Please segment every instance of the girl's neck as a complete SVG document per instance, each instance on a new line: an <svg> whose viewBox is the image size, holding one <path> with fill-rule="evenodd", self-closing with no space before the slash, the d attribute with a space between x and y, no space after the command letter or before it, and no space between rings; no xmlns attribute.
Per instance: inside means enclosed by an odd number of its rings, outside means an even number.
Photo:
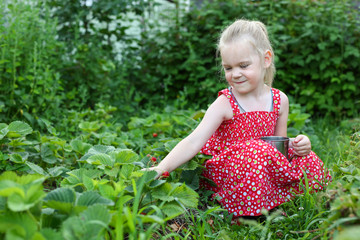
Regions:
<svg viewBox="0 0 360 240"><path fill-rule="evenodd" d="M263 87L251 92L244 94L239 93L231 87L231 90L233 95L238 103L246 112L257 111L269 111L270 108L271 110L272 99L271 92L271 88L268 86L264 84L264 86Z"/></svg>

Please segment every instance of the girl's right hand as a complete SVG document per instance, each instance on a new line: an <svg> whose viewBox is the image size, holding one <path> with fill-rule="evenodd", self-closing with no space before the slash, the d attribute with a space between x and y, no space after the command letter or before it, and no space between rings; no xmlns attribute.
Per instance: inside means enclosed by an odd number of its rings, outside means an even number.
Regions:
<svg viewBox="0 0 360 240"><path fill-rule="evenodd" d="M157 173L156 177L154 178L157 179L161 177L159 176L161 176L168 171L162 170L164 169L157 167L159 166L153 166L155 167L145 168L140 171L156 171Z"/></svg>

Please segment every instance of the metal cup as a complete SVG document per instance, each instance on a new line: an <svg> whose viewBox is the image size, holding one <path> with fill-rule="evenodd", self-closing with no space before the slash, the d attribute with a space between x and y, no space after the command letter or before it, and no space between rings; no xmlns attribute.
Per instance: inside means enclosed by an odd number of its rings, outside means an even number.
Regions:
<svg viewBox="0 0 360 240"><path fill-rule="evenodd" d="M279 151L288 159L288 153L289 139L288 137L276 136L268 136L264 137L261 137L261 141L262 140L268 143L273 146Z"/></svg>

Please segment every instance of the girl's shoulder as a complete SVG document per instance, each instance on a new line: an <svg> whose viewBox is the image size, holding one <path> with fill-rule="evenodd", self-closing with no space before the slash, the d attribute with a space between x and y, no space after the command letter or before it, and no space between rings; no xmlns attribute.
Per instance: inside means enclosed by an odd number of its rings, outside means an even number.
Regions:
<svg viewBox="0 0 360 240"><path fill-rule="evenodd" d="M282 104L283 103L287 103L287 105L289 101L287 95L283 92L279 90L278 89L280 96Z"/></svg>
<svg viewBox="0 0 360 240"><path fill-rule="evenodd" d="M224 89L220 91L219 91L217 99L212 103L208 109L208 111L213 111L215 112L223 118L223 120L230 120L233 116L233 110L231 104L229 100L229 91L228 89Z"/></svg>

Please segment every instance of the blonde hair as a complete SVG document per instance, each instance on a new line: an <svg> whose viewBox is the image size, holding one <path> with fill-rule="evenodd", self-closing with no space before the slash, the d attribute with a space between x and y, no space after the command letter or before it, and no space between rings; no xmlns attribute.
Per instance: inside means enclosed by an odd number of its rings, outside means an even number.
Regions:
<svg viewBox="0 0 360 240"><path fill-rule="evenodd" d="M256 50L260 57L262 62L264 62L264 55L267 50L269 50L272 56L271 61L271 65L266 69L264 77L264 83L271 87L276 71L274 61L274 53L269 39L268 34L266 27L263 23L259 21L241 20L237 20L226 28L221 34L218 44L217 49L217 53L220 54L222 47L226 44L231 43L238 40L246 39Z"/></svg>

